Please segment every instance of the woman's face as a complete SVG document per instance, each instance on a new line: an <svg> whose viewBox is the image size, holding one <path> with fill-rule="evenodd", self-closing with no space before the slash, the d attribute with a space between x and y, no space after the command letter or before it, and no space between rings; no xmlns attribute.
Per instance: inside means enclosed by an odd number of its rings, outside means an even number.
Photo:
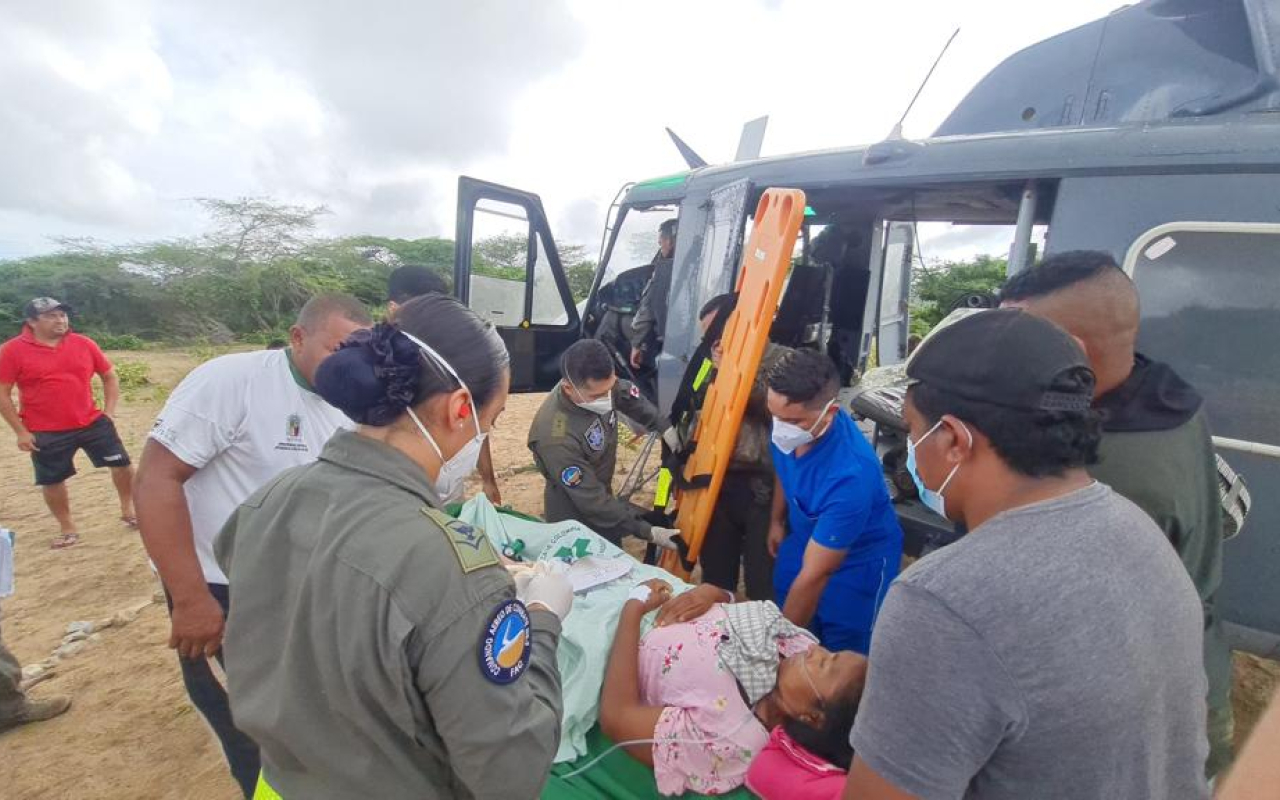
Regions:
<svg viewBox="0 0 1280 800"><path fill-rule="evenodd" d="M812 725L821 721L825 704L850 692L860 695L866 679L867 660L863 655L847 651L833 652L816 645L810 650L783 660L779 667L776 692L784 711L790 716Z"/></svg>

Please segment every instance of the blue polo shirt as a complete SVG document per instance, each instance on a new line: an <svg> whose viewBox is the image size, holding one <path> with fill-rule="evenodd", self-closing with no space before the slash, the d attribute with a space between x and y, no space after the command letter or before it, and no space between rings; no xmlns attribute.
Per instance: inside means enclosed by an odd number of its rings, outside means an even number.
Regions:
<svg viewBox="0 0 1280 800"><path fill-rule="evenodd" d="M831 428L802 456L784 453L772 446L774 466L788 503L789 533L779 549L773 581L780 605L800 570L804 552L810 539L828 548L848 551L840 569L831 577L821 599L814 626L822 639L821 628L838 628L869 634L887 588L899 570L904 538L885 485L882 469L873 448L847 413L837 413Z"/></svg>

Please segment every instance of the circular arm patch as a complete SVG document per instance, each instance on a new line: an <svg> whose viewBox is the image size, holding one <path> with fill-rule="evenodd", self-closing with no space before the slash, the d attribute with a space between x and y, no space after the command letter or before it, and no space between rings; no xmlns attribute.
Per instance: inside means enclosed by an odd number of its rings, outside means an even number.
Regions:
<svg viewBox="0 0 1280 800"><path fill-rule="evenodd" d="M481 671L485 678L493 683L503 685L512 683L519 678L528 667L532 648L532 634L530 620L526 607L518 600L509 600L498 606L489 618L480 641L479 656Z"/></svg>
<svg viewBox="0 0 1280 800"><path fill-rule="evenodd" d="M569 488L573 488L581 484L583 480L583 472L581 467L576 465L572 465L563 469L560 475L561 484Z"/></svg>

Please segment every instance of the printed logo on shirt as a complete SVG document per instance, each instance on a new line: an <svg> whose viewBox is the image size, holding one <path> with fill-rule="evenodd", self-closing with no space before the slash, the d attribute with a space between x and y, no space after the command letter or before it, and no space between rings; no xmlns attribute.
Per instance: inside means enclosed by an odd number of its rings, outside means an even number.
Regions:
<svg viewBox="0 0 1280 800"><path fill-rule="evenodd" d="M636 399L640 398L641 394L639 388L635 384L631 384L628 390L628 393L631 398Z"/></svg>
<svg viewBox="0 0 1280 800"><path fill-rule="evenodd" d="M598 452L603 450L605 442L605 436L602 424L599 417L591 423L586 432L585 437L589 448Z"/></svg>
<svg viewBox="0 0 1280 800"><path fill-rule="evenodd" d="M479 647L480 664L484 677L493 683L503 685L512 683L523 674L529 663L532 646L532 634L529 616L525 605L517 600L509 600L500 605L492 614L485 628Z"/></svg>
<svg viewBox="0 0 1280 800"><path fill-rule="evenodd" d="M284 428L285 440L277 443L274 448L279 451L302 452L309 452L310 449L302 438L302 417L295 413L287 416Z"/></svg>
<svg viewBox="0 0 1280 800"><path fill-rule="evenodd" d="M591 540L586 538L579 538L569 544L562 546L554 552L553 557L560 560L572 563L574 561L587 557L590 553Z"/></svg>
<svg viewBox="0 0 1280 800"><path fill-rule="evenodd" d="M568 488L574 488L581 484L583 479L583 472L581 467L576 465L572 465L563 469L560 475L561 483Z"/></svg>

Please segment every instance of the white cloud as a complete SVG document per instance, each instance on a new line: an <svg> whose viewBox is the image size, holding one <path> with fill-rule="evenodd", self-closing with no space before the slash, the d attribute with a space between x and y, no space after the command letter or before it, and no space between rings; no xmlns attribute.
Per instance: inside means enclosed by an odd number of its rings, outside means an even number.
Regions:
<svg viewBox="0 0 1280 800"><path fill-rule="evenodd" d="M594 251L608 203L623 182L679 170L684 166L662 129L669 124L712 161L731 159L743 120L770 113L765 155L878 140L888 131L954 26L965 27L907 123L907 135L927 135L987 70L1020 47L1104 14L1113 3L1090 0L1051 5L997 0L963 3L917 0L880 4L808 0L652 2L565 0L558 2L369 0L362 4L330 0L81 3L47 0L0 6L0 131L0 256L46 249L45 236L91 234L119 241L191 233L201 226L190 197L256 195L330 206L327 230L407 236L452 235L456 178L461 172L541 192L557 235Z"/></svg>

